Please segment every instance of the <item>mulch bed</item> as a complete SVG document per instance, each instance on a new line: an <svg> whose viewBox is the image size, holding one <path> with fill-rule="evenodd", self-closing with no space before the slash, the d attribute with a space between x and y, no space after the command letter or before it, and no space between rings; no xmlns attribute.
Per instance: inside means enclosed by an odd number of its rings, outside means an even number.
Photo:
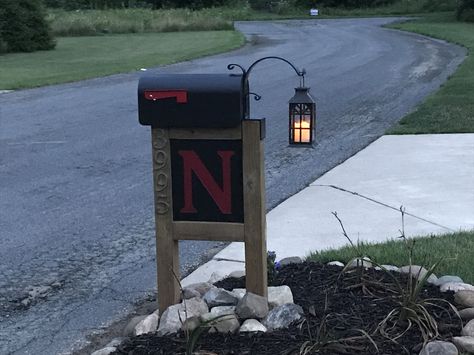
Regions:
<svg viewBox="0 0 474 355"><path fill-rule="evenodd" d="M422 347L422 338L418 329L414 326L395 342L380 334L377 329L380 322L396 307L397 293L393 292L395 285L393 280L387 273L370 269L364 271L362 276L359 270L341 275L341 268L309 262L294 264L283 267L271 283L272 286L287 285L291 288L294 298L294 302L302 307L305 313L305 320L293 325L289 329L270 333L246 334L202 334L194 351L204 354L217 354L221 355L240 354L270 355L281 354L300 354L301 345L308 341L315 345L309 354L387 354L418 354ZM122 343L115 354L184 354L186 350L186 341L183 334L161 337L151 334L147 334L132 338ZM437 321L441 340L446 340L461 333L461 322L447 304L439 301L440 307L431 307L430 312ZM440 298L453 303L453 293L440 293L438 287L427 285L420 294L421 299ZM229 278L216 283L216 286L229 290L245 287L245 278ZM392 323L393 328L390 334L401 333L404 327ZM406 283L406 276L393 273L401 282ZM371 335L370 340L363 332Z"/></svg>

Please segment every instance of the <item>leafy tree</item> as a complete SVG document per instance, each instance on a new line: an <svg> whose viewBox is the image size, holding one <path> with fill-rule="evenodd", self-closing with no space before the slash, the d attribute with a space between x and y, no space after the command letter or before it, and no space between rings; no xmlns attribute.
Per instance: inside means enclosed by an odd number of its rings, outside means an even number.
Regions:
<svg viewBox="0 0 474 355"><path fill-rule="evenodd" d="M465 21L474 22L474 0L461 0L457 11L457 18L460 20Z"/></svg>
<svg viewBox="0 0 474 355"><path fill-rule="evenodd" d="M49 26L45 19L45 15L40 0L0 0L0 52L30 52L38 50L47 50L55 48L55 43L52 37Z"/></svg>

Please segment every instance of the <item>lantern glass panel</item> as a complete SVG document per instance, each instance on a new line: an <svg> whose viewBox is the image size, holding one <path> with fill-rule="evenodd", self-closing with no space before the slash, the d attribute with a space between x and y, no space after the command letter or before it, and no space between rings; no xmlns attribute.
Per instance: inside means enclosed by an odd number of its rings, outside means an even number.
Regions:
<svg viewBox="0 0 474 355"><path fill-rule="evenodd" d="M291 105L290 124L290 139L291 143L298 144L312 144L312 114L311 105L302 103L300 104L295 104Z"/></svg>

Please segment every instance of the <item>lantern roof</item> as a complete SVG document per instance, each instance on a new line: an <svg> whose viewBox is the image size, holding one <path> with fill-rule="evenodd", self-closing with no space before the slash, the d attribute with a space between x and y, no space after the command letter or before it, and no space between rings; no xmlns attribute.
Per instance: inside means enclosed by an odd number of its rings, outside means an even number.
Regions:
<svg viewBox="0 0 474 355"><path fill-rule="evenodd" d="M309 92L310 88L306 87L299 87L295 88L295 94L289 101L290 104L297 104L302 103L309 104L313 104L316 102L315 101Z"/></svg>

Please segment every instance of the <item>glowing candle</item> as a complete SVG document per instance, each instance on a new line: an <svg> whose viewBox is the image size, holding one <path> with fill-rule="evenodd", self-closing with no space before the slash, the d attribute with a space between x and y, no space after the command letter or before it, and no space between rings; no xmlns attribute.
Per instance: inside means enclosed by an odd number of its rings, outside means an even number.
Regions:
<svg viewBox="0 0 474 355"><path fill-rule="evenodd" d="M306 121L302 121L300 122L296 121L294 124L294 141L298 143L309 143L310 141L310 123Z"/></svg>

